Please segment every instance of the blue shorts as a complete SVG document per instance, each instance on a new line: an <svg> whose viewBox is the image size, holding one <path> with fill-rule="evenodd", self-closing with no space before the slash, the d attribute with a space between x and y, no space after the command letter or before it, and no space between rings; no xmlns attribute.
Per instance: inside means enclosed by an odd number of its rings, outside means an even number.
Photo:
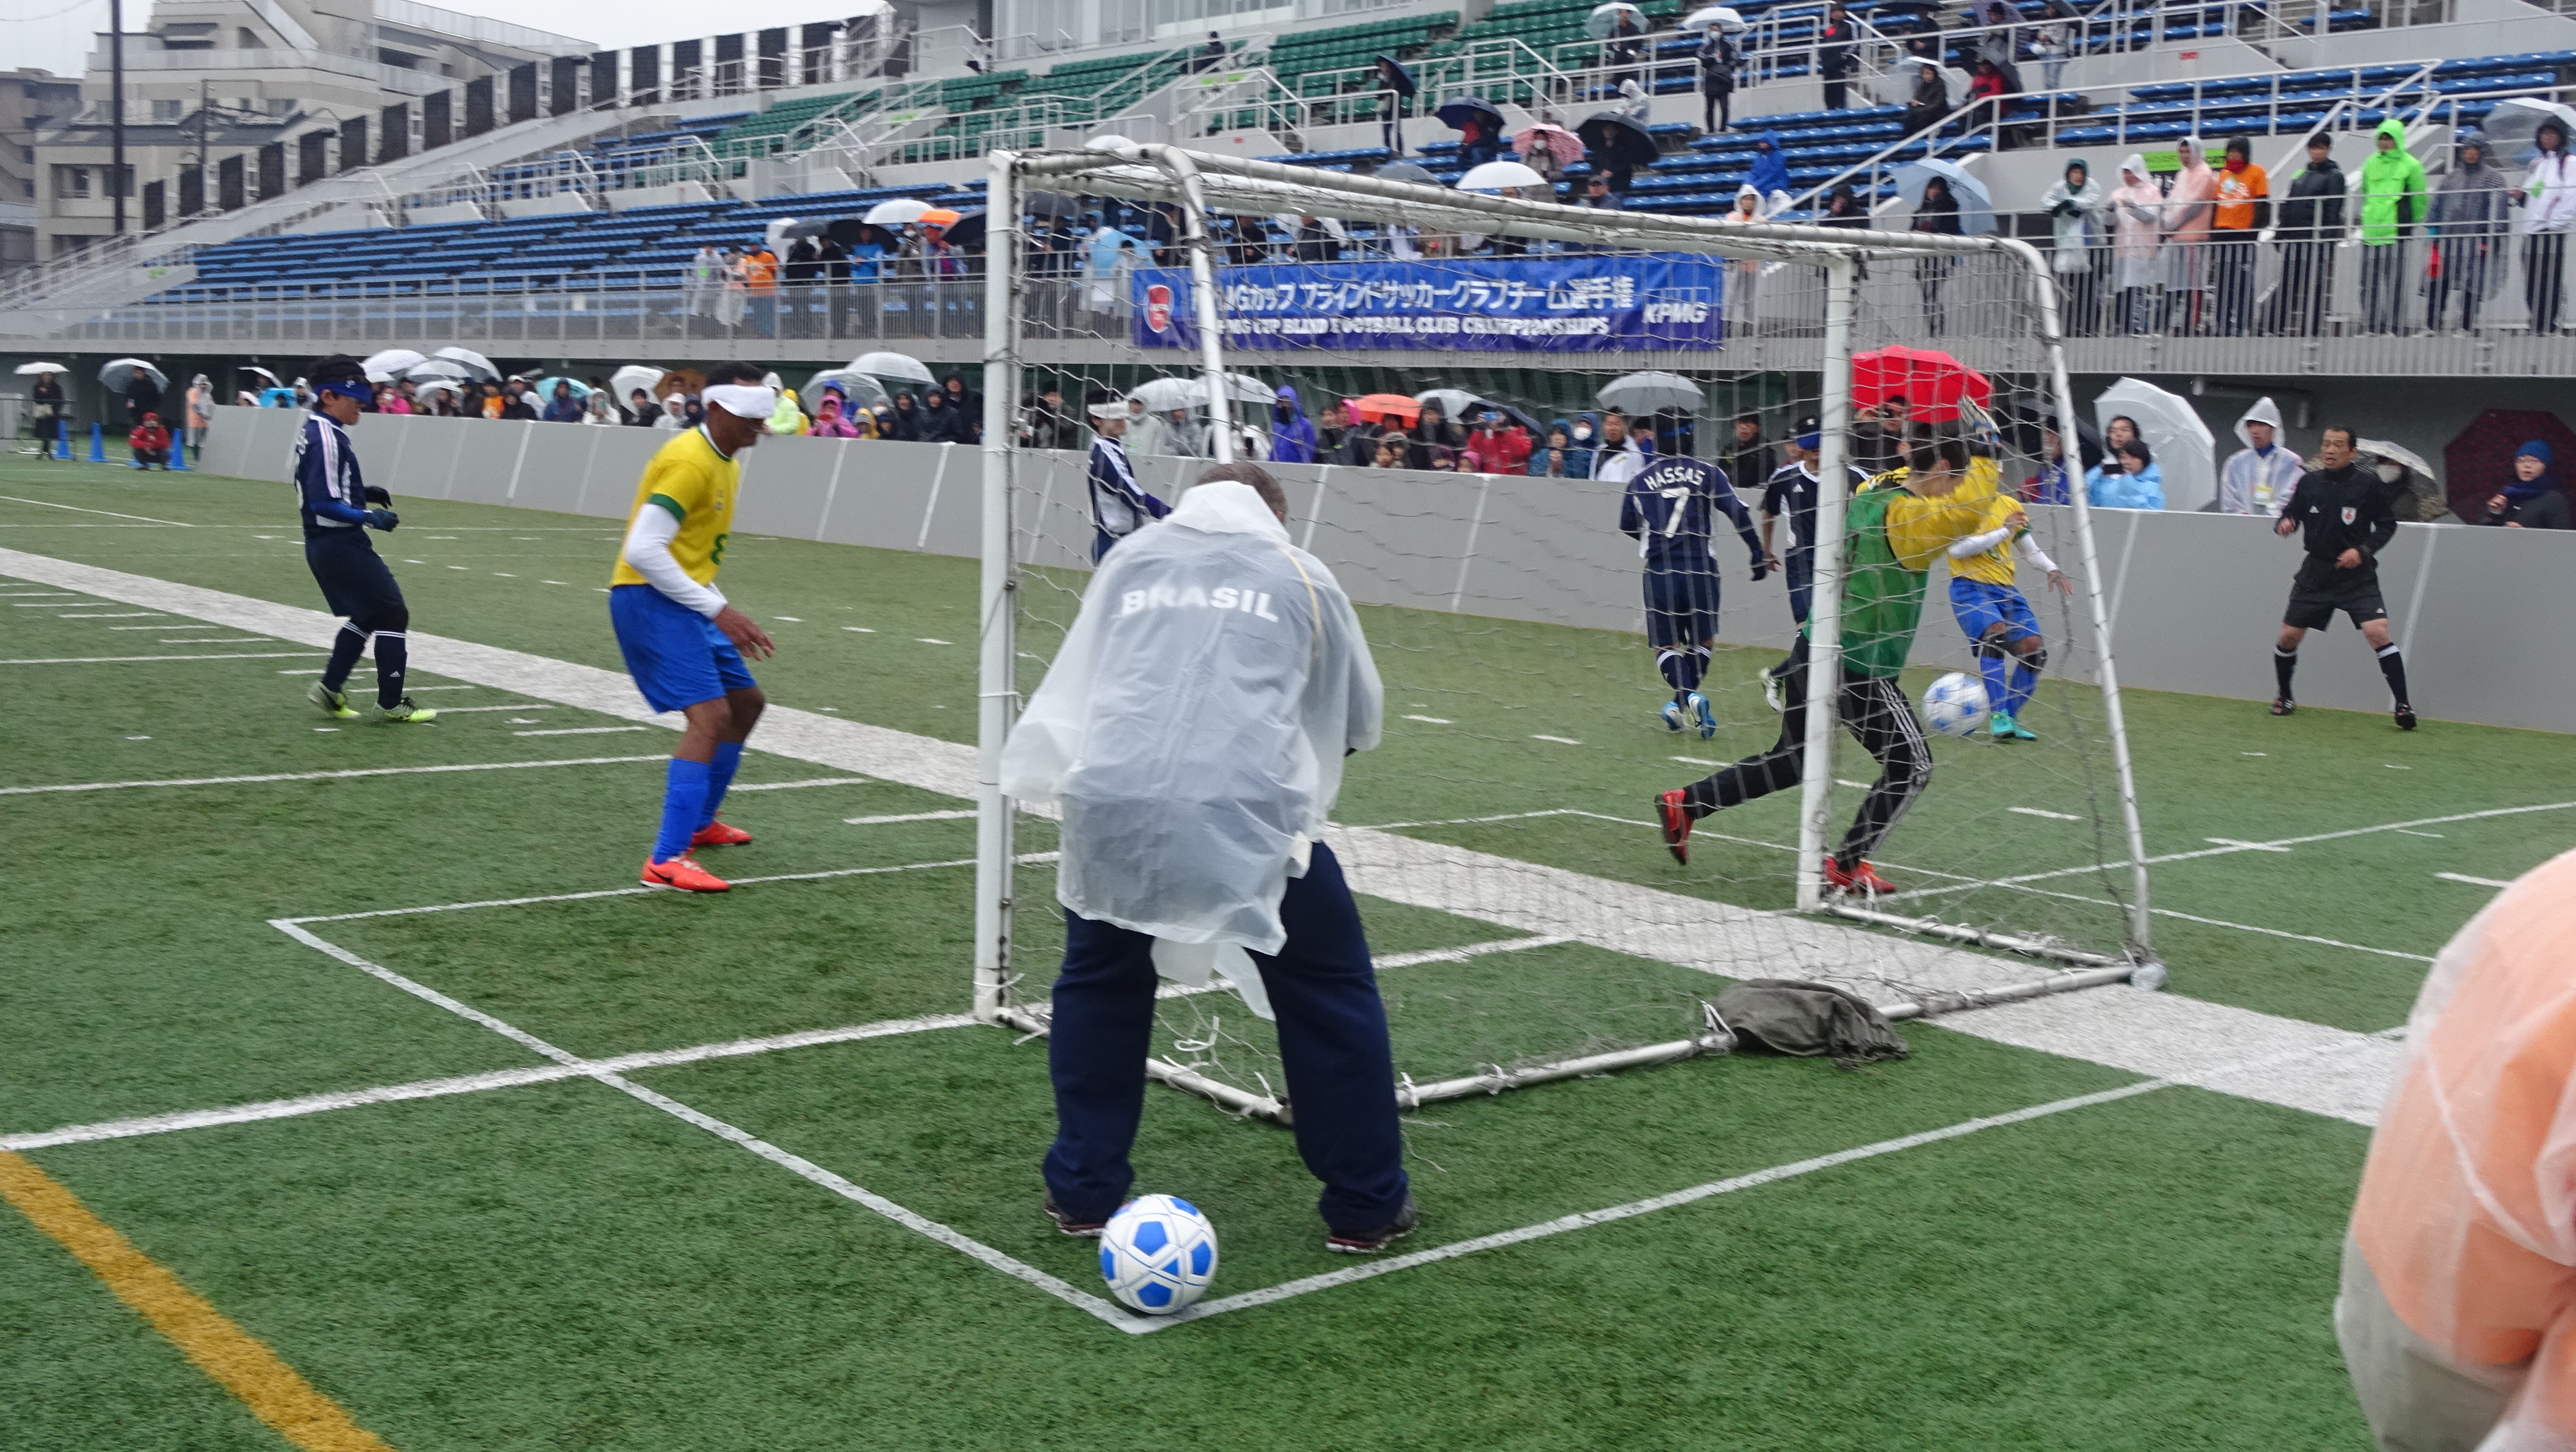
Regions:
<svg viewBox="0 0 2576 1452"><path fill-rule="evenodd" d="M1953 575L1948 586L1955 616L1961 628L1971 642L1984 638L2000 623L2006 640L2040 637L2042 633L2029 603L2016 586L1989 583Z"/></svg>
<svg viewBox="0 0 2576 1452"><path fill-rule="evenodd" d="M1643 584L1649 646L1659 649L1678 649L1697 646L1717 635L1720 594L1719 575L1712 569L1661 569L1648 565Z"/></svg>
<svg viewBox="0 0 2576 1452"><path fill-rule="evenodd" d="M651 586L630 584L613 587L609 604L613 628L628 670L645 701L658 713L677 710L756 685L736 647L706 618L673 601Z"/></svg>

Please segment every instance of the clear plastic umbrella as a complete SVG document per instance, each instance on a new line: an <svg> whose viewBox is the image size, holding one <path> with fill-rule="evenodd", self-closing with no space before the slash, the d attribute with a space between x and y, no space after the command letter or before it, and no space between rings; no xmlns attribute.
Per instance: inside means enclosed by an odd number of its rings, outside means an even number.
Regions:
<svg viewBox="0 0 2576 1452"><path fill-rule="evenodd" d="M1908 205L1920 207L1929 180L1935 177L1943 178L1957 202L1961 232L1965 235L1991 235L1996 229L1996 221L1990 196L1984 184L1955 163L1943 160L1924 160L1909 163L1896 169L1895 178L1902 198Z"/></svg>
<svg viewBox="0 0 2576 1452"><path fill-rule="evenodd" d="M642 390L650 397L654 388L666 375L665 370L645 365L623 365L612 374L610 384L613 399L621 403L630 398L635 391Z"/></svg>
<svg viewBox="0 0 2576 1452"><path fill-rule="evenodd" d="M129 392L137 372L150 376L156 385L166 389L168 380L159 368L145 360L128 357L110 361L101 368L98 379L110 394L123 395Z"/></svg>
<svg viewBox="0 0 2576 1452"><path fill-rule="evenodd" d="M1415 162L1402 161L1379 166L1373 174L1381 179L1408 182L1417 184L1438 185L1437 178L1429 171Z"/></svg>
<svg viewBox="0 0 2576 1452"><path fill-rule="evenodd" d="M891 395L876 378L847 369L829 369L814 374L799 392L799 399L809 409L819 409L823 389L830 386L842 393L850 406L859 408L892 407Z"/></svg>
<svg viewBox="0 0 2576 1452"><path fill-rule="evenodd" d="M593 390L581 380L565 376L554 376L540 379L530 387L528 395L533 406L541 411L553 401L555 387L559 384L569 385L572 397L577 400L586 400Z"/></svg>
<svg viewBox="0 0 2576 1452"><path fill-rule="evenodd" d="M362 363L364 371L372 381L389 382L426 361L426 355L412 349L388 349L369 356Z"/></svg>
<svg viewBox="0 0 2576 1452"><path fill-rule="evenodd" d="M1129 392L1129 398L1142 403L1148 412L1158 414L1180 409L1204 408L1207 395L1203 382L1199 378L1163 377L1148 380Z"/></svg>
<svg viewBox="0 0 2576 1452"><path fill-rule="evenodd" d="M2196 511L2216 499L2215 436L2186 399L2138 379L2123 376L2094 400L2096 423L2108 437L2112 417L2129 416L2150 449L2161 476L2167 511Z"/></svg>
<svg viewBox="0 0 2576 1452"><path fill-rule="evenodd" d="M1455 184L1459 190L1488 191L1519 187L1547 187L1547 182L1539 173L1522 162L1496 160L1484 163L1467 171Z"/></svg>
<svg viewBox="0 0 2576 1452"><path fill-rule="evenodd" d="M1612 0L1595 8L1586 16L1585 27L1587 35L1594 39L1605 39L1619 32L1623 18L1634 33L1643 35L1650 25L1640 7L1623 0Z"/></svg>
<svg viewBox="0 0 2576 1452"><path fill-rule="evenodd" d="M875 204L861 218L862 222L878 225L899 225L912 223L932 209L928 203L916 198L892 198Z"/></svg>
<svg viewBox="0 0 2576 1452"><path fill-rule="evenodd" d="M928 385L937 381L927 366L908 355L890 351L874 351L859 356L849 364L849 370L874 377Z"/></svg>
<svg viewBox="0 0 2576 1452"><path fill-rule="evenodd" d="M2517 159L2536 148L2536 133L2542 121L2558 121L2563 140L2576 145L2576 110L2562 104L2533 97L2516 97L2499 102L2489 113L2482 127L2491 147L2490 159Z"/></svg>
<svg viewBox="0 0 2576 1452"><path fill-rule="evenodd" d="M428 358L400 372L400 376L416 383L423 383L439 380L463 380L472 376L471 371L466 365L452 359Z"/></svg>
<svg viewBox="0 0 2576 1452"><path fill-rule="evenodd" d="M65 364L39 361L19 365L14 371L17 376L26 376L53 373L67 373L71 371Z"/></svg>
<svg viewBox="0 0 2576 1452"><path fill-rule="evenodd" d="M420 384L416 391L421 394L427 394L443 391L454 391L461 392L463 386L462 381L454 378L434 378Z"/></svg>
<svg viewBox="0 0 2576 1452"><path fill-rule="evenodd" d="M1706 401L1701 386L1689 379L1669 372L1645 371L1622 376L1602 387L1595 397L1601 405L1619 408L1630 414L1650 414L1666 410L1699 411Z"/></svg>
<svg viewBox="0 0 2576 1452"><path fill-rule="evenodd" d="M1681 21L1680 28L1686 31L1696 32L1714 29L1727 34L1741 33L1750 27L1736 10L1722 6L1707 6L1692 12Z"/></svg>
<svg viewBox="0 0 2576 1452"><path fill-rule="evenodd" d="M451 345L434 351L432 357L449 360L460 364L469 370L469 376L487 381L498 381L501 375L487 357L475 351L458 346Z"/></svg>

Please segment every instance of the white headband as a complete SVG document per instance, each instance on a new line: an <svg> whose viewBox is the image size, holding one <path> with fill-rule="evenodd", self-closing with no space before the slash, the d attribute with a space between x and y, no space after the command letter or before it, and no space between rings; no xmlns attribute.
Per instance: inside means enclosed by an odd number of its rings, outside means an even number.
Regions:
<svg viewBox="0 0 2576 1452"><path fill-rule="evenodd" d="M1128 416L1127 401L1122 398L1106 402L1089 405L1087 411L1092 417L1104 419L1117 418L1124 418Z"/></svg>
<svg viewBox="0 0 2576 1452"><path fill-rule="evenodd" d="M777 390L768 386L737 384L719 384L706 387L703 396L707 403L724 408L728 412L747 419L766 420L774 413L778 397Z"/></svg>

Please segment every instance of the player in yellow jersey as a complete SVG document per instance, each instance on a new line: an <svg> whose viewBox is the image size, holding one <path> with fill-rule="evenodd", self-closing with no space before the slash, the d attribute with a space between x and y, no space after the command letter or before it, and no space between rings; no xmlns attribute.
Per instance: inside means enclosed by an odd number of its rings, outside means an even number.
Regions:
<svg viewBox="0 0 2576 1452"><path fill-rule="evenodd" d="M2016 555L2044 571L2050 587L2071 594L2071 584L2029 535L2027 516L2019 502L1999 490L1999 463L1990 455L1973 459L1960 495L1981 510L1978 531L1947 546L1951 573L1949 591L1955 616L1977 658L1989 702L1991 738L1998 742L2037 740L2020 719L2046 661L2044 640L2031 607L2016 585Z"/></svg>
<svg viewBox="0 0 2576 1452"><path fill-rule="evenodd" d="M702 892L726 891L731 884L704 871L689 854L695 847L748 843L751 835L714 819L765 701L743 660L768 658L775 646L762 629L713 587L729 534L739 482L739 456L764 433L778 397L751 365L725 362L709 372L704 423L675 437L657 452L641 479L611 583L610 614L621 652L640 693L655 711L682 711L687 724L669 765L661 827L641 873L643 883Z"/></svg>

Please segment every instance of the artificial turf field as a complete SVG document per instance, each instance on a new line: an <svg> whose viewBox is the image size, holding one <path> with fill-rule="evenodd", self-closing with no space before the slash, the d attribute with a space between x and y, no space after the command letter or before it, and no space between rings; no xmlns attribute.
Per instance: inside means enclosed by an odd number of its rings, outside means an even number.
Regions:
<svg viewBox="0 0 2576 1452"><path fill-rule="evenodd" d="M1139 1182L1203 1204L1225 1243L1218 1295L1299 1291L1146 1336L1125 1335L1008 1268L1090 1288L1088 1246L1056 1238L1034 1209L1050 1116L1040 1043L954 1021L966 1007L972 825L954 796L754 751L727 816L760 834L719 870L780 879L710 900L628 889L658 801L660 728L419 671L420 700L454 711L434 727L329 726L299 696L320 651L0 574L0 661L0 688L0 787L282 774L305 779L7 795L16 854L0 982L0 1136L387 1446L691 1448L1192 1445L1311 1447L2360 1447L2327 1318L2341 1227L2367 1135L2359 1124L2191 1087L2140 1088L2138 1073L1913 1024L1911 1059L1861 1072L1745 1054L1435 1106L1408 1120L1424 1252L1707 1186L1705 1199L1336 1283L1287 1135L1160 1090L1149 1100ZM2432 952L2502 881L2575 844L2561 737L2439 723L2401 737L2382 718L2134 692L2127 697L2151 855L2359 832L2160 865L2158 943L2179 995L2363 1033L2397 1025ZM1644 790L1689 776L1624 696L1546 688L1577 634L1488 636L1418 612L1366 610L1391 702L1387 746L1353 761L1338 818L1366 825L1578 807L1638 817ZM972 563L749 537L729 546L725 588L780 639L762 680L777 704L960 743L973 733ZM0 1447L275 1447L275 1432L24 1215L0 1220ZM280 485L18 461L0 464L1 548L317 609ZM618 663L598 594L616 530L602 521L409 500L389 550L421 631L607 670ZM1786 903L1777 851L1731 843L1678 868L1637 828L1565 817L1406 828L1411 835L1762 909ZM279 1117L24 1148L50 1129L472 1076L472 1087ZM1393 999L1455 998L1498 964L1653 975L1622 955L1574 945L1387 972ZM2010 764L1945 744L1941 780L1888 855L1989 821L1938 800L1990 795ZM1382 957L1495 942L1492 923L1363 898ZM431 990L580 1061L571 1068L388 979ZM1591 743L1552 793L1536 733ZM1791 831L1787 804L1719 820L1751 842ZM2036 834L1980 850L2011 865L2068 857ZM1023 966L1043 977L1050 927L1023 913ZM889 1205L981 1246L985 1263L887 1213ZM1903 1144L2036 1106L2045 1116ZM1756 746L1750 718L1701 753ZM1043 862L1024 867L1023 901L1047 897Z"/></svg>

